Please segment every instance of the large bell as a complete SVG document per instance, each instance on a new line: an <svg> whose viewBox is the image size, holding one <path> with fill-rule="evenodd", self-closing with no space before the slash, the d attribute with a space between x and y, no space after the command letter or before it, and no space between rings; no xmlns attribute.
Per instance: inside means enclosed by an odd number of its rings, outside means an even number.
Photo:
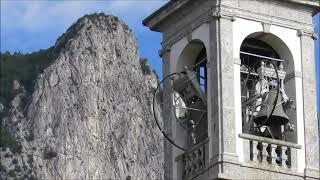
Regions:
<svg viewBox="0 0 320 180"><path fill-rule="evenodd" d="M253 120L257 125L283 125L288 123L289 122L289 118L283 109L282 102L281 104L282 98L281 93L279 93L277 100L276 106L271 116L270 115L272 111L274 104L275 99L277 95L277 89L273 88L275 89L270 90L268 94L262 98L262 100L260 110L257 115ZM268 120L267 121L268 116L270 116Z"/></svg>

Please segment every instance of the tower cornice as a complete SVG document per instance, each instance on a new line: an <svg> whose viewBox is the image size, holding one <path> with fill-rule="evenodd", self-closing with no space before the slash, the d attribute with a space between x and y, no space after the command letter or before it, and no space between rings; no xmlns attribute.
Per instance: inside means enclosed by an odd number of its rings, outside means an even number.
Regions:
<svg viewBox="0 0 320 180"><path fill-rule="evenodd" d="M171 0L149 16L143 20L143 25L148 27L153 31L163 32L162 24L167 20L169 16L178 11L190 3L194 3L194 1L190 0ZM320 12L320 2L317 0L275 0L272 2L279 3L283 3L290 4L294 6L304 7L302 8L306 9L312 13L312 15L316 14L316 13ZM220 6L224 6L223 1L219 0L217 0L212 2L212 7ZM215 17L219 17L221 16L220 11L216 13L211 14ZM269 3L273 1L268 1L268 3ZM212 11L216 12L216 9ZM258 1L262 1L264 0L260 0ZM234 17L231 18L234 19Z"/></svg>

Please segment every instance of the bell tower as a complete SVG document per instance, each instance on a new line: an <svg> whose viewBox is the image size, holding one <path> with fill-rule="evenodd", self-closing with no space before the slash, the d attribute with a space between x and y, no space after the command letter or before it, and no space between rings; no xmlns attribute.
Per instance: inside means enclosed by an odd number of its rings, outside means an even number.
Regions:
<svg viewBox="0 0 320 180"><path fill-rule="evenodd" d="M162 104L153 104L154 108L162 108L162 114L155 114L155 119L162 115L165 122L156 122L165 137L165 179L270 179L319 179L319 130L316 111L316 96L314 50L314 40L318 37L313 31L312 14L320 8L319 0L196 0L171 0L144 20L143 24L152 30L163 33L162 49L158 51L163 60L163 79L158 88L161 92Z"/></svg>

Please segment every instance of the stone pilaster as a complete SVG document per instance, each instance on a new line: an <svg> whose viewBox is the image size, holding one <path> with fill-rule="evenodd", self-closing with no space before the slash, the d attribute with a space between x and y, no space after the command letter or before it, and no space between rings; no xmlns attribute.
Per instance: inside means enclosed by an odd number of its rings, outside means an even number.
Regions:
<svg viewBox="0 0 320 180"><path fill-rule="evenodd" d="M221 92L220 97L221 99L220 110L222 113L222 117L220 120L222 131L222 137L223 141L222 146L223 161L228 162L236 163L238 159L236 153L236 145L235 122L235 112L234 89L235 91L234 82L234 70L233 47L233 35L232 22L235 20L232 18L221 18L220 21L219 33L220 35L220 43L219 47L220 51L220 57L216 60L219 62L220 74L220 84Z"/></svg>
<svg viewBox="0 0 320 180"><path fill-rule="evenodd" d="M173 152L173 146L170 142L165 139L164 140L164 169L165 167L164 174L164 179L168 179L169 180L173 179L173 172L174 164L173 159L174 161ZM170 74L170 49L168 49L164 48L159 51L159 54L162 58L163 78ZM171 114L169 113L163 113L164 127L165 131L169 137L172 137L172 129ZM170 86L169 81L165 81L163 89L163 96L167 98L165 98L164 107L169 107L172 105L171 102L171 97L169 94L171 94Z"/></svg>
<svg viewBox="0 0 320 180"><path fill-rule="evenodd" d="M211 133L213 137L211 142L213 150L212 151L211 165L214 166L218 163L230 163L234 164L238 163L238 158L236 154L236 145L235 122L234 84L234 72L233 49L233 43L232 22L236 19L232 18L227 18L216 16L210 23L210 41L211 43L210 47L212 52L212 58L209 65L211 69L209 75L211 79L212 85L210 88L212 106L212 122ZM220 168L219 173L224 173ZM211 172L212 174L216 174L218 172Z"/></svg>
<svg viewBox="0 0 320 180"><path fill-rule="evenodd" d="M319 129L318 125L316 107L316 87L315 72L314 49L314 41L315 37L314 33L306 33L306 31L299 31L298 35L300 35L301 41L301 50L303 85L304 112L305 137L306 164L305 176L311 178L319 178L319 160L318 133Z"/></svg>

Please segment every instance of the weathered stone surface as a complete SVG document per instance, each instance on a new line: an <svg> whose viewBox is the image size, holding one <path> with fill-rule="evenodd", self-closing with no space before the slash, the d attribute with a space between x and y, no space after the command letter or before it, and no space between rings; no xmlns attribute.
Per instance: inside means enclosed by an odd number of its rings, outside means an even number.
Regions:
<svg viewBox="0 0 320 180"><path fill-rule="evenodd" d="M102 14L95 14L85 16L72 25L63 36L59 38L54 48L58 55L53 64L46 69L37 80L30 104L27 110L26 117L20 118L20 129L16 131L16 136L21 138L22 152L19 158L27 164L28 157L32 162L25 168L31 170L30 174L42 179L163 179L163 144L161 136L153 121L152 110L152 93L155 87L156 78L154 74L146 75L142 74L138 58L136 41L130 29L116 17ZM2 177L8 177L7 173L1 173ZM31 133L33 138L26 140ZM5 166L6 168L11 166L9 162ZM6 152L1 154L1 160L4 155Z"/></svg>

